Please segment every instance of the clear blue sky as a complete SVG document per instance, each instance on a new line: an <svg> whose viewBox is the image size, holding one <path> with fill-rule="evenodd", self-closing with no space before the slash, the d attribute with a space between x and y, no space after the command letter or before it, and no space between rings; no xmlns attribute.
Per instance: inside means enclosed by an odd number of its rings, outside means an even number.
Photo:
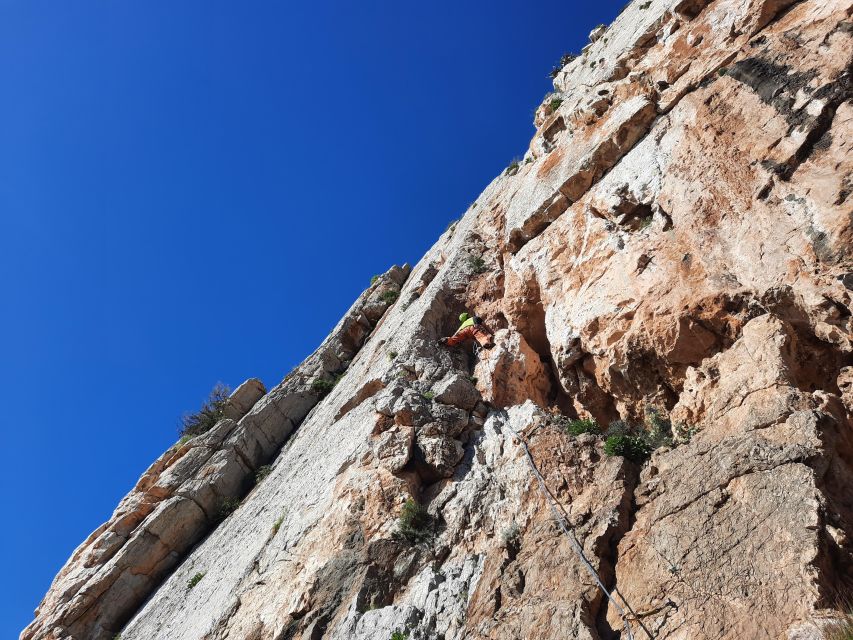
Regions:
<svg viewBox="0 0 853 640"><path fill-rule="evenodd" d="M0 466L3 494L0 545L5 555L0 608L0 638L16 637L68 555L112 510L146 467L177 438L176 421L180 413L197 407L217 380L234 386L254 375L271 387L318 344L374 274L394 263L415 262L490 180L528 146L533 110L550 87L548 71L564 51L579 51L593 25L613 20L625 1L569 2L466 1L394 2L78 1L0 0L0 387L4 458Z"/></svg>

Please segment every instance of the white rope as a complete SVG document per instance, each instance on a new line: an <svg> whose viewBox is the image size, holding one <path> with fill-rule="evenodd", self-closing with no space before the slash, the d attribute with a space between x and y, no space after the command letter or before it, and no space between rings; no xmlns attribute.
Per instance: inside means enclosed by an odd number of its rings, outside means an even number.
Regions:
<svg viewBox="0 0 853 640"><path fill-rule="evenodd" d="M554 517L563 532L569 540L574 551L606 597L612 603L622 619L627 636L627 640L635 640L625 611L606 588L596 571L586 558L580 544L566 523L564 518L558 509L557 504L547 487L544 479L536 466L527 444L521 437L510 425L508 421L504 424L520 443L524 449L529 464L538 482L540 489L545 496ZM630 609L626 601L625 605Z"/></svg>

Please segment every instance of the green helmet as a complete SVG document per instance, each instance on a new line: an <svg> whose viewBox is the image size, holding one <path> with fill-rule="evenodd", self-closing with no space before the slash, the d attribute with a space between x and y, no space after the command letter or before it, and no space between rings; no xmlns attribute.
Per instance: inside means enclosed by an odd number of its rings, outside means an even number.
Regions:
<svg viewBox="0 0 853 640"><path fill-rule="evenodd" d="M469 314L466 312L464 312L460 314L459 319L460 322L464 322L469 318Z"/></svg>

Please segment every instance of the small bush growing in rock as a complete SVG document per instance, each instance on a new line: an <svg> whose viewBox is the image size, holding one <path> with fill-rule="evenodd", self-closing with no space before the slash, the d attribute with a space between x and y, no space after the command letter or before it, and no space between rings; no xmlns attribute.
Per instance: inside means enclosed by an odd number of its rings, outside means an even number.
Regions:
<svg viewBox="0 0 853 640"><path fill-rule="evenodd" d="M333 375L331 380L324 378L318 378L313 381L311 385L312 390L320 395L321 399L322 398L329 394L343 377L345 372L341 372Z"/></svg>
<svg viewBox="0 0 853 640"><path fill-rule="evenodd" d="M841 617L836 620L827 626L824 630L826 640L853 640L853 603L847 604L843 598L841 603L836 605L841 611Z"/></svg>
<svg viewBox="0 0 853 640"><path fill-rule="evenodd" d="M370 284L373 285L377 283L379 281L380 277L379 275L373 275L370 280Z"/></svg>
<svg viewBox="0 0 853 640"><path fill-rule="evenodd" d="M549 103L549 108L552 113L556 111L560 107L563 102L562 98L552 98Z"/></svg>
<svg viewBox="0 0 853 640"><path fill-rule="evenodd" d="M217 383L212 390L207 400L197 412L186 414L180 419L180 433L182 438L186 436L193 437L207 432L222 418L227 401L230 394L230 388L222 383Z"/></svg>
<svg viewBox="0 0 853 640"><path fill-rule="evenodd" d="M403 507L398 521L397 530L391 535L395 540L412 544L423 542L431 538L433 522L432 518L425 507L424 507L411 498L406 501Z"/></svg>
<svg viewBox="0 0 853 640"><path fill-rule="evenodd" d="M265 479L271 473L272 469L272 465L262 465L256 470L255 475L255 479L256 483L259 483Z"/></svg>
<svg viewBox="0 0 853 640"><path fill-rule="evenodd" d="M668 417L657 408L647 408L645 412L644 421L645 428L633 427L622 421L615 421L610 425L605 433L605 453L611 456L615 455L625 457L637 463L643 463L655 449L666 446L674 446L673 427ZM685 431L692 435L693 431Z"/></svg>
<svg viewBox="0 0 853 640"><path fill-rule="evenodd" d="M399 292L393 289L389 289L380 295L380 299L384 302L388 304L393 304L397 300L399 296Z"/></svg>
<svg viewBox="0 0 853 640"><path fill-rule="evenodd" d="M273 535L277 534L284 520L285 516L281 515L274 523L272 529Z"/></svg>
<svg viewBox="0 0 853 640"><path fill-rule="evenodd" d="M572 436L578 436L584 434L592 434L597 436L601 434L601 431L597 423L594 419L585 418L581 419L566 420L564 426L565 430Z"/></svg>
<svg viewBox="0 0 853 640"><path fill-rule="evenodd" d="M516 522L512 522L508 527L504 529L501 535L502 542L505 547L515 546L518 542L520 537L520 528Z"/></svg>
<svg viewBox="0 0 853 640"><path fill-rule="evenodd" d="M568 53L564 53L561 57L557 65L554 66L550 73L550 77L553 79L557 77L561 70L568 64L576 57L572 54Z"/></svg>
<svg viewBox="0 0 853 640"><path fill-rule="evenodd" d="M467 261L469 266L473 272L478 274L487 271L485 260L479 256L470 256Z"/></svg>
<svg viewBox="0 0 853 640"><path fill-rule="evenodd" d="M674 436L678 441L680 443L685 443L690 441L694 435L698 432L698 428L695 426L689 426L679 422L674 424L672 427Z"/></svg>
<svg viewBox="0 0 853 640"><path fill-rule="evenodd" d="M848 616L846 620L836 623L830 627L828 631L827 640L853 640L853 616Z"/></svg>
<svg viewBox="0 0 853 640"><path fill-rule="evenodd" d="M722 77L723 76L727 74L728 69L726 67L722 67L718 69L718 75Z"/></svg>
<svg viewBox="0 0 853 640"><path fill-rule="evenodd" d="M335 384L334 382L323 378L318 378L312 382L311 386L312 390L324 396L328 394L334 388Z"/></svg>
<svg viewBox="0 0 853 640"><path fill-rule="evenodd" d="M188 580L188 588L191 589L195 587L203 578L205 576L205 572L198 572L193 577Z"/></svg>
<svg viewBox="0 0 853 640"><path fill-rule="evenodd" d="M408 632L405 632L397 630L392 633L390 640L408 640L409 636Z"/></svg>
<svg viewBox="0 0 853 640"><path fill-rule="evenodd" d="M520 165L520 159L515 157L511 162L505 171L505 174L510 176L514 175L518 172Z"/></svg>
<svg viewBox="0 0 853 640"><path fill-rule="evenodd" d="M395 351L389 351L387 355L389 360L393 360L397 358L399 354Z"/></svg>
<svg viewBox="0 0 853 640"><path fill-rule="evenodd" d="M433 400L435 396L435 393L431 391L427 391L421 394L425 399L429 400Z"/></svg>
<svg viewBox="0 0 853 640"><path fill-rule="evenodd" d="M651 453L651 448L642 435L617 434L606 437L604 448L605 454L609 456L621 456L639 464L645 461Z"/></svg>
<svg viewBox="0 0 853 640"><path fill-rule="evenodd" d="M226 498L221 501L215 517L218 523L224 520L234 512L241 505L241 500L236 498Z"/></svg>
<svg viewBox="0 0 853 640"><path fill-rule="evenodd" d="M652 450L664 446L671 446L673 442L672 424L668 417L662 414L658 409L652 408L647 408L645 412L645 422L647 429L645 436L646 441Z"/></svg>

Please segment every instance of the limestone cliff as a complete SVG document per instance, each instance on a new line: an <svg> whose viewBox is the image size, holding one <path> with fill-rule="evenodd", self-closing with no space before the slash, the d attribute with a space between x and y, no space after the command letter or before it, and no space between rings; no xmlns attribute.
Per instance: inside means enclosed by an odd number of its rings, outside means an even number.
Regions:
<svg viewBox="0 0 853 640"><path fill-rule="evenodd" d="M536 133L524 158L495 179L415 267L391 268L362 295L319 349L270 392L250 380L231 397L225 416L211 431L167 451L144 475L112 516L78 548L56 579L21 639L221 640L354 639L430 639L821 638L839 599L853 591L853 165L852 4L841 0L634 0L609 27L596 29L582 54L563 65L535 118ZM495 332L495 346L478 354L437 345L465 309L476 311ZM398 520L408 498L427 507L413 536ZM573 536L614 601L608 600L573 548ZM605 441L591 421L564 428L575 417L591 418L612 436ZM224 500L243 499L224 520L217 516ZM636 429L644 428L672 430L656 440ZM255 471L267 463L272 472L254 485ZM619 437L638 449L613 449Z"/></svg>

